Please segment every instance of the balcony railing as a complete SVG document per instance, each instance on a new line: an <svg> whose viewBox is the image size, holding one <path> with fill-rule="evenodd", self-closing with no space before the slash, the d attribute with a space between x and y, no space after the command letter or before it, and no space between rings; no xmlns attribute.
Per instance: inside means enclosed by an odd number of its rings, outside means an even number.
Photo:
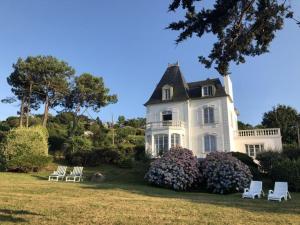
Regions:
<svg viewBox="0 0 300 225"><path fill-rule="evenodd" d="M241 137L258 137L271 136L275 137L276 136L281 136L280 132L280 128L273 128L269 129L263 129L245 130L239 130L238 132L238 136Z"/></svg>
<svg viewBox="0 0 300 225"><path fill-rule="evenodd" d="M182 121L160 121L156 122L150 122L146 124L146 129L151 129L155 128L153 129L160 128L166 128L170 127L183 128L184 126L184 122Z"/></svg>

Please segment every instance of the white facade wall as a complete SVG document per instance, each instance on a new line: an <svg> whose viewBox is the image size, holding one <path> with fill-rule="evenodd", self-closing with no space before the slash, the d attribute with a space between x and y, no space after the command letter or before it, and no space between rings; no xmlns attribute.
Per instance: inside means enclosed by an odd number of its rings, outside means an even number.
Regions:
<svg viewBox="0 0 300 225"><path fill-rule="evenodd" d="M167 111L172 111L174 121L180 121L184 122L184 127L179 127L159 128L146 131L146 140L149 135L153 136L157 134L166 134L177 133L181 134L184 138L182 147L185 147L192 150L197 157L204 157L207 155L204 151L204 136L207 134L215 135L217 139L217 147L218 151L231 151L234 149L233 138L234 133L237 126L236 120L236 116L233 105L228 99L228 97L219 97L215 98L208 98L191 100L179 102L156 104L147 106L147 112L146 119L147 123L150 123L162 121L162 112ZM214 111L215 123L211 124L204 124L204 113L203 109L208 106L213 107ZM232 107L232 111L228 112L227 107ZM152 136L152 148L154 145L154 141ZM234 120L230 122L230 118L234 118Z"/></svg>
<svg viewBox="0 0 300 225"><path fill-rule="evenodd" d="M160 125L147 127L145 136L146 144L146 151L150 148L152 156L157 156L154 150L154 136L157 134L167 134L168 136L169 148L171 145L171 134L173 133L180 134L182 147L192 150L197 157L205 157L207 153L204 152L204 136L207 134L216 136L217 144L217 150L226 152L235 151L246 153L246 145L263 145L265 150L282 150L282 145L280 132L279 130L279 135L252 136L246 137L238 135L238 121L236 109L235 110L233 99L232 85L229 76L226 81L226 78L224 83L230 86L226 88L231 93L227 96L221 97L214 97L194 99L178 102L168 102L164 103L147 105L147 111L146 120L147 124L156 123ZM171 124L170 126L166 126L159 123L163 121L162 116L163 111L172 111L172 121L179 121L181 126ZM202 110L206 107L213 107L214 111L215 123L211 124L204 124L204 111Z"/></svg>
<svg viewBox="0 0 300 225"><path fill-rule="evenodd" d="M236 136L235 139L235 151L246 153L246 144L249 145L258 145L262 144L264 146L264 150L281 151L282 149L282 144L281 137L273 137L269 136L263 137L240 137Z"/></svg>

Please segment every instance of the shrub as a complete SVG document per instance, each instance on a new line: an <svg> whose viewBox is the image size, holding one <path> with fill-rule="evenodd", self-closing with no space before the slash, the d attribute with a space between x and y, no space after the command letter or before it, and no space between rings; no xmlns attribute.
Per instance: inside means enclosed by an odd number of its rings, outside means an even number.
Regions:
<svg viewBox="0 0 300 225"><path fill-rule="evenodd" d="M120 168L132 168L134 163L134 159L131 157L123 157L117 162L119 163L117 163Z"/></svg>
<svg viewBox="0 0 300 225"><path fill-rule="evenodd" d="M259 171L258 164L254 162L253 158L244 153L238 152L231 152L232 156L240 160L240 161L248 166L254 179L261 179L261 175Z"/></svg>
<svg viewBox="0 0 300 225"><path fill-rule="evenodd" d="M12 171L19 171L26 172L39 169L45 166L50 160L48 156L48 141L47 143L48 135L47 131L45 128L38 126L39 127L21 128L12 129L7 135L5 142L3 146L1 155L3 155L5 166L7 170Z"/></svg>
<svg viewBox="0 0 300 225"><path fill-rule="evenodd" d="M89 161L90 153L92 149L92 142L88 137L82 136L74 136L69 139L65 145L65 158L68 163L72 165L80 165L85 166L89 165Z"/></svg>
<svg viewBox="0 0 300 225"><path fill-rule="evenodd" d="M154 185L160 186L177 190L186 190L191 188L193 184L200 176L200 174L197 165L197 159L190 150L181 148L173 148L166 152L165 152L161 158L157 159L153 162L151 164L149 171L146 173L145 178L148 182Z"/></svg>
<svg viewBox="0 0 300 225"><path fill-rule="evenodd" d="M117 164L121 158L122 157L121 152L114 148L96 148L98 149L93 149L90 156L90 161L89 161L91 166L97 166L101 164L102 163L113 164Z"/></svg>
<svg viewBox="0 0 300 225"><path fill-rule="evenodd" d="M283 149L282 154L283 156L288 158L292 160L296 160L300 158L300 149L298 148L299 149L295 148L290 148L292 149Z"/></svg>
<svg viewBox="0 0 300 225"><path fill-rule="evenodd" d="M262 152L257 155L256 158L259 162L261 170L266 173L269 174L272 168L276 161L277 162L283 160L283 158L284 158L280 152L268 151L264 151L266 152Z"/></svg>
<svg viewBox="0 0 300 225"><path fill-rule="evenodd" d="M283 181L288 182L289 188L290 190L295 191L300 191L300 159L296 160L291 160L287 158L286 159L279 161L275 163L274 164L270 172L271 177L273 181Z"/></svg>
<svg viewBox="0 0 300 225"><path fill-rule="evenodd" d="M207 155L207 156L203 163L203 173L206 181L206 185L208 189L215 193L219 193L221 194L234 192L243 190L243 188L247 187L251 181L252 177L251 173L247 165L246 165L236 158L229 153L215 152Z"/></svg>
<svg viewBox="0 0 300 225"><path fill-rule="evenodd" d="M69 140L68 140L67 144L66 149L68 153L73 153L80 152L91 151L92 149L92 142L88 137L82 136L74 136Z"/></svg>

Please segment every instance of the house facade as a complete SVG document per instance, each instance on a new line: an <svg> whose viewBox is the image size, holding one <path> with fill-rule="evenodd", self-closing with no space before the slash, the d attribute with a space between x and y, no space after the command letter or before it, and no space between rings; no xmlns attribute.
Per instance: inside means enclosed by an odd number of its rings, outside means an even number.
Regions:
<svg viewBox="0 0 300 225"><path fill-rule="evenodd" d="M281 135L279 128L269 129L243 130L238 130L238 112L234 105L233 90L232 83L229 76L224 76L224 86L219 79L208 79L201 81L187 83L182 73L178 64L170 64L155 89L149 100L145 103L146 109L146 131L145 133L146 151L154 157L158 156L172 147L179 146L192 150L197 157L203 158L209 153L215 151L223 151L225 152L236 151L245 153L254 158L259 151L270 150L278 151L282 149Z"/></svg>

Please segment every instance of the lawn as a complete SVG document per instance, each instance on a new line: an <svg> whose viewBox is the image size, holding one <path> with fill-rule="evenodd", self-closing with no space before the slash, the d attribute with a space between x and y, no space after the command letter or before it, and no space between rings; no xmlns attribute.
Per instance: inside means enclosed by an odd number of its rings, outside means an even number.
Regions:
<svg viewBox="0 0 300 225"><path fill-rule="evenodd" d="M283 203L269 202L265 199L247 200L241 199L241 194L217 195L205 193L188 193L176 192L146 185L143 181L144 168L140 166L132 169L119 169L112 166L101 166L103 167L85 169L87 177L94 171L100 171L107 176L106 182L99 184L86 182L80 183L50 182L46 180L47 171L35 174L24 174L0 173L0 224L117 224L211 224L244 224L281 224L286 225L291 224L300 225L300 193L292 193L293 199Z"/></svg>

